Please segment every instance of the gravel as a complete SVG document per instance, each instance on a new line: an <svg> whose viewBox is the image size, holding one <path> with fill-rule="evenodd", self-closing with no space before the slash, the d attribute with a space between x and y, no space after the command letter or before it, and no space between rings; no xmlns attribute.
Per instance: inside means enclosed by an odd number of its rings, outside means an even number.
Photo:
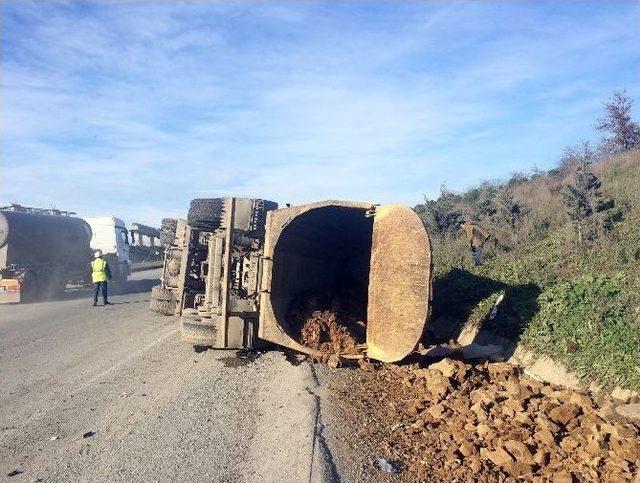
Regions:
<svg viewBox="0 0 640 483"><path fill-rule="evenodd" d="M436 363L425 360L415 364L395 365L372 364L366 369L345 370L329 375L334 439L354 452L353 458L364 475L359 479L374 481L386 470L373 462L382 458L400 468L399 481L549 481L632 481L639 476L640 444L640 426L631 418L620 417L614 410L616 402L606 394L597 396L538 382L523 375L517 367L502 362L470 364L450 358ZM340 448L335 453L342 462Z"/></svg>

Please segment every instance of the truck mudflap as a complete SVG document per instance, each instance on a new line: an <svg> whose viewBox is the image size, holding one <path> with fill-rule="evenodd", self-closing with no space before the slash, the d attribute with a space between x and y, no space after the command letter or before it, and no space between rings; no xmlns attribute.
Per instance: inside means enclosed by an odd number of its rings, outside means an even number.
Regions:
<svg viewBox="0 0 640 483"><path fill-rule="evenodd" d="M330 351L346 358L367 356L385 362L399 361L413 351L421 338L429 314L431 293L431 249L428 235L419 217L408 207L398 205L376 206L368 203L329 200L270 212L267 221L258 336L262 339L317 357ZM337 330L342 334L349 332L354 342L348 351L341 352L339 343L327 348L326 333L310 342L308 335L324 330L320 324L340 321L347 323ZM327 306L314 312L313 304L324 297L339 292L343 295L337 303L331 301L327 307L360 304L349 314L331 314L316 327L309 325ZM363 325L366 333L358 334L358 323Z"/></svg>
<svg viewBox="0 0 640 483"><path fill-rule="evenodd" d="M21 300L21 286L19 280L15 279L0 279L0 303L19 303Z"/></svg>
<svg viewBox="0 0 640 483"><path fill-rule="evenodd" d="M412 352L418 343L423 333L430 309L431 279L431 252L430 241L422 222L413 210L405 206L397 205L387 205L376 208L374 219L369 277L366 334L367 356L385 362L393 362L401 360Z"/></svg>

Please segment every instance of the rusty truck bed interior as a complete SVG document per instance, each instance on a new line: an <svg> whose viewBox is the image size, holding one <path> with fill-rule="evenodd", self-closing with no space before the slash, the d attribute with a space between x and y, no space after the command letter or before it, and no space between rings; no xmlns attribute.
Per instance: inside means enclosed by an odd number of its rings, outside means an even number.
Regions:
<svg viewBox="0 0 640 483"><path fill-rule="evenodd" d="M366 322L366 311L373 224L373 219L365 216L366 209L340 206L326 206L310 210L294 218L283 230L274 250L271 292L274 314L280 325L292 338L299 339L300 321L292 320L289 314L292 304L301 297L310 296L318 296L328 298L347 295L352 302L348 306L349 316Z"/></svg>

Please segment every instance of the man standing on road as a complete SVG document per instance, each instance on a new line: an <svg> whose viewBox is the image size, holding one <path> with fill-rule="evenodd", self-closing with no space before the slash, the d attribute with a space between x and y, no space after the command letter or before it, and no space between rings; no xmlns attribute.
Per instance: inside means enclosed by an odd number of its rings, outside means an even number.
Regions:
<svg viewBox="0 0 640 483"><path fill-rule="evenodd" d="M101 250L96 250L94 259L91 264L92 270L92 280L94 284L94 301L93 306L97 306L98 296L101 289L102 295L104 305L111 305L107 298L108 290L108 283L111 279L111 274L109 266L103 255Z"/></svg>
<svg viewBox="0 0 640 483"><path fill-rule="evenodd" d="M482 261L482 251L486 242L490 239L491 236L477 224L464 221L460 224L460 228L465 232L467 240L470 245L474 261L476 265L481 265Z"/></svg>

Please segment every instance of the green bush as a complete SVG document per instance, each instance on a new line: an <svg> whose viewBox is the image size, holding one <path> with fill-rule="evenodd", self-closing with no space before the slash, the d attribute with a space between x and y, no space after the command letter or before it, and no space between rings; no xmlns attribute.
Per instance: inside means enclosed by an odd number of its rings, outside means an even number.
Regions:
<svg viewBox="0 0 640 483"><path fill-rule="evenodd" d="M634 291L623 273L609 275L585 275L573 280L559 282L546 288L538 298L539 310L525 330L523 340L525 344L540 353L544 353L567 362L579 375L592 378L608 387L619 385L631 388L640 388L640 324L635 318L635 308L639 305L637 286Z"/></svg>
<svg viewBox="0 0 640 483"><path fill-rule="evenodd" d="M515 186L523 193L544 193L544 196L525 201L513 199L527 208L519 213L517 223L496 215L481 222L493 233L519 232L520 236L487 248L484 265L475 266L463 234L449 229L444 233L431 231L434 258L434 318L444 315L460 324L480 322L485 330L520 341L532 350L562 360L579 375L609 387L616 386L640 389L640 189L640 150L601 160L592 167L602 182L602 195L616 200L616 214L599 228L588 241L580 244L569 216L555 218L544 212L550 205L562 214L562 184L558 184L559 173L537 175L511 184L509 190ZM446 207L451 212L487 212L487 197L503 189L490 183L488 194L478 193L478 187L468 194L453 195L447 191ZM500 292L505 295L495 320L485 320ZM477 210L465 204L475 200L482 204ZM544 230L534 229L543 221L547 224ZM567 173L564 183L569 183L573 178Z"/></svg>

